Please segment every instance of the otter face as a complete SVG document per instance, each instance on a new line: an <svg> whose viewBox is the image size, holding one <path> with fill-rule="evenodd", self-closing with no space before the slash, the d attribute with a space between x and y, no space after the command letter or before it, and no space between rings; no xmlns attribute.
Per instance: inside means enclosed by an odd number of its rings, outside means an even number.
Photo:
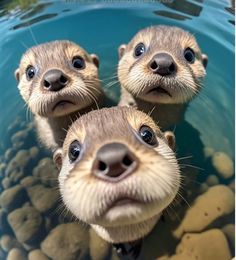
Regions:
<svg viewBox="0 0 236 260"><path fill-rule="evenodd" d="M99 62L97 56L93 54L90 55L78 45L69 41L55 41L36 46L29 49L22 57L19 68L15 72L16 79L20 81L18 87L23 98L26 102L33 113L46 117L50 117L66 115L70 113L85 108L95 101L102 92L98 76L98 68Z"/></svg>
<svg viewBox="0 0 236 260"><path fill-rule="evenodd" d="M149 27L138 32L130 42L126 45L120 45L119 52L120 59L118 69L118 77L121 84L124 88L134 96L149 102L168 104L179 104L189 102L199 91L201 87L201 81L205 74L205 68L207 64L207 56L202 54L194 37L187 32L177 27L159 26Z"/></svg>
<svg viewBox="0 0 236 260"><path fill-rule="evenodd" d="M161 213L173 200L179 188L180 182L179 168L173 151L170 147L174 147L174 136L170 132L163 134L149 116L132 108L122 107L117 107L93 111L81 117L72 125L67 134L62 150L56 153L54 160L61 169L59 177L60 190L65 204L73 214L81 220L92 225L99 235L111 242L122 242L135 240L149 233L159 218Z"/></svg>

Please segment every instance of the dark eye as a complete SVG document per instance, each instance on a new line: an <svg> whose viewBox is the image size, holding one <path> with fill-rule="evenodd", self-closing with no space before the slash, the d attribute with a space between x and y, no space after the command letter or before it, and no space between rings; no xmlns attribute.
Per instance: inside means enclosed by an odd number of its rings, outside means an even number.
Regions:
<svg viewBox="0 0 236 260"><path fill-rule="evenodd" d="M76 57L74 57L72 61L72 64L74 68L79 69L84 69L85 67L85 62L83 58L78 56Z"/></svg>
<svg viewBox="0 0 236 260"><path fill-rule="evenodd" d="M31 80L35 75L35 68L34 67L30 65L30 66L27 67L26 72L26 76L28 80Z"/></svg>
<svg viewBox="0 0 236 260"><path fill-rule="evenodd" d="M195 59L195 55L194 51L190 48L186 48L184 52L184 56L186 60L190 63L194 63Z"/></svg>
<svg viewBox="0 0 236 260"><path fill-rule="evenodd" d="M139 131L140 136L144 142L152 146L154 146L158 144L155 134L151 128L147 126L142 126Z"/></svg>
<svg viewBox="0 0 236 260"><path fill-rule="evenodd" d="M68 153L69 159L71 163L75 161L79 156L81 151L81 147L80 143L76 140L74 141L70 144Z"/></svg>
<svg viewBox="0 0 236 260"><path fill-rule="evenodd" d="M146 49L145 50L145 45L142 43L140 43L135 47L134 52L134 56L137 57L141 56L145 51Z"/></svg>

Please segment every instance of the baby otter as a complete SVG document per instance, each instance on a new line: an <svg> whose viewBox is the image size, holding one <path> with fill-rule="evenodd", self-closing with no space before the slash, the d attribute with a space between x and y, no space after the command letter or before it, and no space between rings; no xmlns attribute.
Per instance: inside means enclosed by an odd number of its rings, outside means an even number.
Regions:
<svg viewBox="0 0 236 260"><path fill-rule="evenodd" d="M62 149L58 149L54 160L60 170L59 179L59 185L63 200L68 209L79 219L91 225L102 238L112 243L121 243L133 241L143 237L150 232L160 217L163 210L174 200L180 185L180 172L173 149L175 142L174 135L170 132L162 133L159 128L149 116L133 108L125 107L112 107L90 112L82 116L71 125L64 142Z"/></svg>
<svg viewBox="0 0 236 260"><path fill-rule="evenodd" d="M15 72L15 76L19 83L18 87L23 98L34 115L38 134L40 141L48 148L54 150L61 147L68 127L79 115L84 113L97 107L103 96L103 91L98 76L99 58L94 54L90 55L78 45L72 42L62 40L60 41L55 41L38 45L31 48L22 56L19 67Z"/></svg>
<svg viewBox="0 0 236 260"><path fill-rule="evenodd" d="M162 127L168 127L175 124L180 121L186 108L186 104L192 100L197 95L201 88L201 83L206 73L205 69L207 65L208 59L206 55L202 54L193 35L177 27L161 26L152 26L139 31L127 45L122 44L119 48L119 55L120 59L118 67L118 76L121 86L121 99L119 105L125 105L134 106L145 112L153 111L152 116L157 123Z"/></svg>

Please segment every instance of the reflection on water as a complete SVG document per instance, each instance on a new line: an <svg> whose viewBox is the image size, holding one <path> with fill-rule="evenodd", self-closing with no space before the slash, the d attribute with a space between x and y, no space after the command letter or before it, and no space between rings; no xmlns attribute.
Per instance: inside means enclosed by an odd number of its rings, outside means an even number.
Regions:
<svg viewBox="0 0 236 260"><path fill-rule="evenodd" d="M199 16L202 10L202 6L201 6L196 3L191 2L187 0L175 0L173 1L163 1L163 5L164 5L172 9L180 12L186 14L193 16ZM201 2L203 1L198 1Z"/></svg>
<svg viewBox="0 0 236 260"><path fill-rule="evenodd" d="M180 20L186 20L191 19L191 16L199 16L202 10L202 6L199 6L199 5L189 1L185 0L175 0L171 1L163 1L162 4L178 12L174 12L161 10L154 11L155 14L173 19ZM203 1L198 1L201 2ZM179 12L181 13L176 13ZM188 15L183 15L186 14Z"/></svg>
<svg viewBox="0 0 236 260"><path fill-rule="evenodd" d="M47 14L39 16L28 21L24 23L22 23L12 27L13 30L18 29L24 27L26 27L38 22L52 18L58 15L55 13L50 13L52 14Z"/></svg>
<svg viewBox="0 0 236 260"><path fill-rule="evenodd" d="M154 11L155 14L158 15L174 19L179 20L184 20L191 19L190 17L183 15L171 12L165 11Z"/></svg>
<svg viewBox="0 0 236 260"><path fill-rule="evenodd" d="M37 4L33 9L29 11L24 15L19 18L22 20L28 19L30 18L37 14L42 12L44 10L52 4L50 3L44 3L40 4Z"/></svg>
<svg viewBox="0 0 236 260"><path fill-rule="evenodd" d="M35 0L13 0L7 1L9 0L4 0L0 2L0 8L1 12L0 13L0 17L3 16L8 15L12 13L17 10L21 10L21 12L23 12L29 9L32 5L37 3L39 1Z"/></svg>
<svg viewBox="0 0 236 260"><path fill-rule="evenodd" d="M2 118L0 148L0 259L27 259L31 260L42 259L68 260L87 259L119 259L113 248L82 223L75 223L75 219L62 204L58 193L57 180L58 172L53 163L49 152L44 150L37 142L34 125L30 119L26 119L25 109L18 93L13 73L25 48L30 47L34 44L57 39L68 39L77 42L90 51L99 55L101 62L100 75L109 94L118 97L119 90L114 73L117 65L117 47L122 43L128 42L134 33L141 28L154 24L164 24L180 26L194 33L202 49L209 57L208 73L203 89L198 98L189 105L186 118L175 130L177 141L177 154L184 179L183 186L174 203L164 212L163 217L151 233L144 240L141 254L139 259L184 260L198 259L203 260L217 260L230 259L234 254L234 142L233 134L234 102L233 92L234 58L233 44L234 4L230 6L226 3L211 1L166 1L158 4L130 5L105 4L99 1L93 5L87 5L57 1L16 0L0 2L1 35L4 35L0 44L1 59L0 63L1 71L0 75L1 91L0 113Z"/></svg>

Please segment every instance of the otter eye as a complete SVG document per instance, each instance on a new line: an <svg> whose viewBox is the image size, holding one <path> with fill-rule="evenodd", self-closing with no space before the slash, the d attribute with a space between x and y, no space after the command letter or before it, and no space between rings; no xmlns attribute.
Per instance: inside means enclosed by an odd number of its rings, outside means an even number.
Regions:
<svg viewBox="0 0 236 260"><path fill-rule="evenodd" d="M143 125L145 126L142 126L139 130L139 134L143 141L148 144L152 146L156 146L158 143L154 132L150 127Z"/></svg>
<svg viewBox="0 0 236 260"><path fill-rule="evenodd" d="M85 62L83 58L78 56L76 57L74 57L72 61L72 64L74 68L79 69L84 69L85 67Z"/></svg>
<svg viewBox="0 0 236 260"><path fill-rule="evenodd" d="M146 49L145 50L145 45L142 43L140 43L135 47L134 52L134 56L137 57L141 56L145 51Z"/></svg>
<svg viewBox="0 0 236 260"><path fill-rule="evenodd" d="M190 48L186 48L184 52L184 56L186 60L190 63L194 63L195 59L195 55L194 51Z"/></svg>
<svg viewBox="0 0 236 260"><path fill-rule="evenodd" d="M35 68L34 67L30 65L30 66L27 67L26 72L26 76L28 80L31 80L35 75Z"/></svg>
<svg viewBox="0 0 236 260"><path fill-rule="evenodd" d="M81 147L80 143L76 140L74 141L70 144L68 153L69 159L71 163L75 161L79 156L81 151Z"/></svg>

